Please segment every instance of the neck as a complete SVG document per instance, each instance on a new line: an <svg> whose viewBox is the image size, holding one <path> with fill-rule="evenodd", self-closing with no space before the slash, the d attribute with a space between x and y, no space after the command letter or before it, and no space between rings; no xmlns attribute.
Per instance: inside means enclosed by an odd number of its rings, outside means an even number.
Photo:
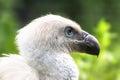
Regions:
<svg viewBox="0 0 120 80"><path fill-rule="evenodd" d="M29 59L27 56L27 61L29 65L33 67L38 73L40 78L40 80L49 80L47 79L52 80L77 80L78 76L78 71L76 66L72 58L68 53L62 52L54 52L54 53L49 51L45 51L41 53L40 51L38 54L38 50L37 52L33 54L34 53L28 52L33 55L29 56Z"/></svg>

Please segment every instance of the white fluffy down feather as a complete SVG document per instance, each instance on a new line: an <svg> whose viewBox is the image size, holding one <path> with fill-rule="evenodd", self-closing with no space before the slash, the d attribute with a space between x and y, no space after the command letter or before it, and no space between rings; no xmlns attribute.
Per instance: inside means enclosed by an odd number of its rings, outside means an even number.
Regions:
<svg viewBox="0 0 120 80"><path fill-rule="evenodd" d="M81 29L79 25L73 21L66 18L61 17L61 16L49 14L49 15L44 16L36 19L34 20L29 24L24 27L18 31L18 34L16 38L16 43L18 46L19 51L19 55L9 55L5 57L1 57L0 60L0 80L78 80L79 74L77 67L74 61L70 55L70 52L74 51L83 52L90 53L88 54L98 55L100 49L99 48L99 44L96 38Z"/></svg>

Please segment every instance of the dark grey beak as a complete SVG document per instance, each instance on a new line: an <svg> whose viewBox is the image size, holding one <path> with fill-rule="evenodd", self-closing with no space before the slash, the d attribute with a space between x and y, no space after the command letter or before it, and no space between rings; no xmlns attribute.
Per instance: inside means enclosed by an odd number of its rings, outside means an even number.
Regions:
<svg viewBox="0 0 120 80"><path fill-rule="evenodd" d="M81 52L83 52L94 55L99 55L100 50L100 46L98 41L95 37L88 33L84 31L82 31L83 41L79 43L79 44L83 51Z"/></svg>
<svg viewBox="0 0 120 80"><path fill-rule="evenodd" d="M82 31L82 38L81 39L77 39L77 40L73 46L72 44L72 49L76 51L90 54L95 55L97 55L98 57L100 50L100 46L98 41L95 37L88 33L84 31Z"/></svg>
<svg viewBox="0 0 120 80"><path fill-rule="evenodd" d="M100 48L99 44L97 40L94 36L90 35L89 35L85 38L84 47L85 45L84 49L85 47L85 52L91 54L95 55L99 55L100 49Z"/></svg>

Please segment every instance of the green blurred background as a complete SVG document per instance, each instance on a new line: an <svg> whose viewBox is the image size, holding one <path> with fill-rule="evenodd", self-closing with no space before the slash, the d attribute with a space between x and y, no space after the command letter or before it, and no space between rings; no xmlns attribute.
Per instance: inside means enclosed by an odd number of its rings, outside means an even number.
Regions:
<svg viewBox="0 0 120 80"><path fill-rule="evenodd" d="M57 14L62 16L67 17L75 21L81 25L83 29L92 34L96 36L99 41L101 45L101 52L99 56L98 57L86 54L80 53L82 54L72 54L72 55L76 62L80 71L80 80L120 80L120 36L119 38L120 32L120 0L0 0L0 45L0 50L1 56L5 53L18 53L18 51L15 44L15 39L16 31L27 24L32 20L43 15L51 13L53 14Z"/></svg>

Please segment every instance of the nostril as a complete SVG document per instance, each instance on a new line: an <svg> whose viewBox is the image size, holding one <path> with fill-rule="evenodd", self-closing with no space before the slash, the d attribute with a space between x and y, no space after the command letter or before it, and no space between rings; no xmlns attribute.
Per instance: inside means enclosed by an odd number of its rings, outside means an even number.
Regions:
<svg viewBox="0 0 120 80"><path fill-rule="evenodd" d="M84 31L82 31L82 39L86 39L86 38L88 35L88 33Z"/></svg>

